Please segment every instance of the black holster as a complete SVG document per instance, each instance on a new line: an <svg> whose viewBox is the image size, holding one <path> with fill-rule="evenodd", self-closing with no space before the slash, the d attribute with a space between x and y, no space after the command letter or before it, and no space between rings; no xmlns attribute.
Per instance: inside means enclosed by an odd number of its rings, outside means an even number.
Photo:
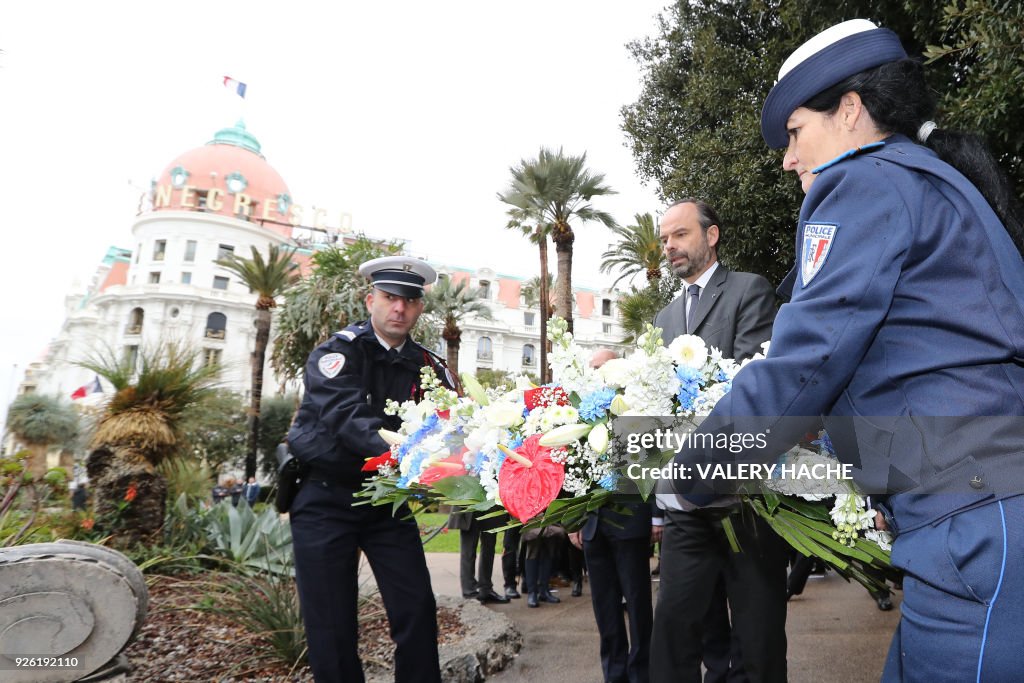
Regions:
<svg viewBox="0 0 1024 683"><path fill-rule="evenodd" d="M278 478L275 504L278 512L283 513L288 512L302 484L304 473L304 469L298 459L289 452L287 444L283 443L277 446L275 453L278 464Z"/></svg>

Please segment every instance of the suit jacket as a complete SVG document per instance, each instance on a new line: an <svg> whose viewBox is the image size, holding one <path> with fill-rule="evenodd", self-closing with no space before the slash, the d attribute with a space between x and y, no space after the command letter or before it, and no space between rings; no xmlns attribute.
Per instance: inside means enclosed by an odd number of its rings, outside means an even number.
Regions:
<svg viewBox="0 0 1024 683"><path fill-rule="evenodd" d="M720 263L698 300L694 333L709 346L719 349L724 357L741 361L761 351L762 344L771 339L773 324L777 310L775 292L766 278L755 274L731 271ZM654 325L663 329L663 339L666 344L685 332L685 298L687 294L683 293L657 314ZM658 499L667 504L666 496L672 496L670 480L662 480L656 488ZM677 499L676 506L689 509L681 500Z"/></svg>
<svg viewBox="0 0 1024 683"><path fill-rule="evenodd" d="M699 299L695 319L696 325L694 333L708 345L719 349L724 357L739 361L750 357L761 350L761 345L770 339L776 311L775 294L771 285L763 276L748 273L731 271L720 264ZM659 312L654 321L655 326L662 328L666 345L685 332L685 303L686 295L685 291Z"/></svg>

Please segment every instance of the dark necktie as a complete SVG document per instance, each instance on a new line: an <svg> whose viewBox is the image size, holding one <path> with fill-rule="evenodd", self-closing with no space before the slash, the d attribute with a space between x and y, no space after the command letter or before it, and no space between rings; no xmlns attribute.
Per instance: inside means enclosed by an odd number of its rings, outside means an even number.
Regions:
<svg viewBox="0 0 1024 683"><path fill-rule="evenodd" d="M386 357L389 365L393 365L398 362L400 357L398 351L394 348L389 348L386 354Z"/></svg>
<svg viewBox="0 0 1024 683"><path fill-rule="evenodd" d="M696 284L692 284L687 289L689 300L686 324L686 332L689 334L694 334L695 323L697 306L699 301L700 291L701 288Z"/></svg>

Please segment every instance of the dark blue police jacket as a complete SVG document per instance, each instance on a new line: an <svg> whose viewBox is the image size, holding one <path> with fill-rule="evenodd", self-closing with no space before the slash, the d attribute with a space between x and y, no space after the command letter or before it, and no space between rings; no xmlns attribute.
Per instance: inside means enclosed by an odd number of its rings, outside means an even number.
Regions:
<svg viewBox="0 0 1024 683"><path fill-rule="evenodd" d="M893 494L888 501L900 531L907 531L964 509L1024 491L1024 261L978 189L929 150L898 134L871 148L824 165L802 204L796 238L797 263L779 292L791 299L777 313L768 357L742 369L702 430L769 430L765 461L773 460L822 415L841 460L854 464L857 481L866 493ZM679 463L722 457L692 448L676 455Z"/></svg>
<svg viewBox="0 0 1024 683"><path fill-rule="evenodd" d="M319 476L357 489L370 474L361 471L366 459L380 455L390 448L377 432L381 428L396 430L401 426L400 417L384 415L385 402L389 399L400 402L420 399L420 368L431 365L441 380L451 387L453 383L441 360L409 338L396 357L391 358L377 339L369 322L364 320L334 334L310 354L305 370L305 393L295 420L288 434L289 449L300 461Z"/></svg>

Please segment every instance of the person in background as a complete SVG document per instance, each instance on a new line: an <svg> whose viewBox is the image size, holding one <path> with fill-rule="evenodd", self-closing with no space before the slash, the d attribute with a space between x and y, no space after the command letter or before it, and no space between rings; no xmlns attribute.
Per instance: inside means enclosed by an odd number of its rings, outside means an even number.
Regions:
<svg viewBox="0 0 1024 683"><path fill-rule="evenodd" d="M255 477L251 476L248 480L244 487L244 497L250 507L254 507L258 500L261 488Z"/></svg>
<svg viewBox="0 0 1024 683"><path fill-rule="evenodd" d="M650 576L650 545L661 538L663 526L652 524L653 501L622 503L632 514L622 514L603 507L588 516L581 530L570 534L570 541L584 553L589 575L591 599L600 638L600 655L605 683L647 683L649 679L650 642L653 625L652 591ZM596 369L618 355L610 349L598 349L592 354L590 365ZM628 628L623 612L623 600L628 618Z"/></svg>
<svg viewBox="0 0 1024 683"><path fill-rule="evenodd" d="M741 506L736 496L717 496L702 508L673 493L670 480L660 480L655 490L657 503L664 511L665 526L660 547L660 582L651 647L651 680L675 683L701 681L701 663L708 669L703 683L723 683L727 680L778 681L786 679L786 570L789 546L759 517L740 516ZM664 252L674 274L684 280L685 291L655 316L654 326L662 329L666 345L681 334L691 334L738 362L753 356L770 337L776 312L775 293L767 280L759 275L729 270L718 261L718 253L726 234L722 220L709 204L694 197L672 203L662 218L659 230ZM743 552L732 552L722 519L729 516Z"/></svg>

